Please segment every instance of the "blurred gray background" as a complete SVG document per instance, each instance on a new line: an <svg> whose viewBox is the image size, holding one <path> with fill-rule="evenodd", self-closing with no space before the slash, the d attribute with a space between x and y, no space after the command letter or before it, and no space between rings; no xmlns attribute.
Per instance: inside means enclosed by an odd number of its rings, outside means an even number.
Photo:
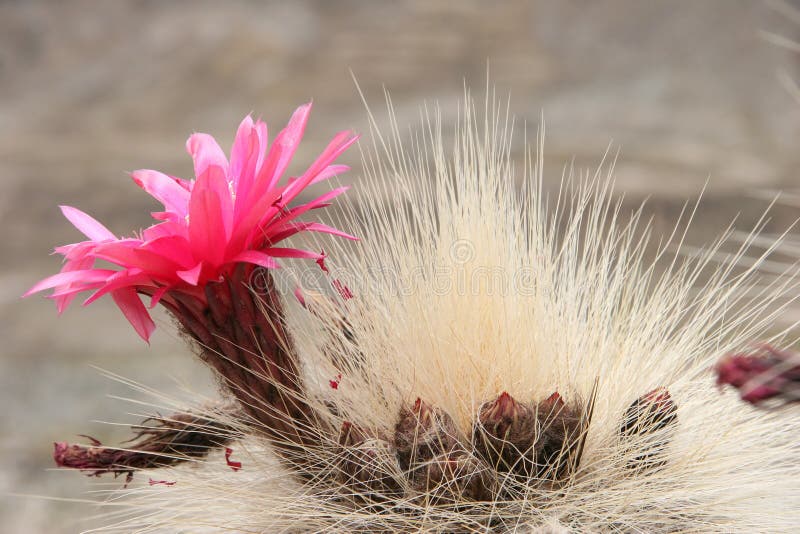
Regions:
<svg viewBox="0 0 800 534"><path fill-rule="evenodd" d="M192 166L182 144L192 131L210 132L227 148L239 121L249 111L266 119L275 133L296 106L312 98L316 106L298 160L313 158L337 129L367 130L366 113L349 73L352 68L374 110L383 111L383 85L391 92L401 124L415 123L422 101L441 104L446 122L453 120L465 81L480 94L485 86L487 61L499 95L511 95L511 110L533 126L543 112L547 122L546 163L553 182L573 156L578 167L595 168L611 141L622 149L617 168L618 189L632 205L647 197L657 230L667 230L684 201L695 197L710 176L709 186L689 240L707 242L741 212L741 227L751 225L766 205L757 192L798 185L800 105L779 81L779 71L799 80L798 56L764 41L761 30L800 40L800 22L779 5L753 1L438 1L295 1L291 2L23 1L0 1L0 385L0 532L79 532L93 509L85 505L9 494L29 494L59 498L89 499L90 482L76 473L52 471L51 443L86 432L110 443L125 437L125 429L92 421L130 422L137 407L108 397L134 393L90 367L96 365L158 389L175 391L175 378L200 391L209 391L209 378L162 319L150 346L138 339L109 299L84 309L77 306L58 319L51 303L38 296L21 302L19 296L37 280L59 269L59 259L48 255L54 245L77 241L80 235L59 215L58 204L74 205L96 216L119 235L146 226L153 203L124 173L145 166L189 178ZM797 216L789 208L777 208L770 226L781 229ZM343 158L355 166L349 181L359 181L357 150Z"/></svg>

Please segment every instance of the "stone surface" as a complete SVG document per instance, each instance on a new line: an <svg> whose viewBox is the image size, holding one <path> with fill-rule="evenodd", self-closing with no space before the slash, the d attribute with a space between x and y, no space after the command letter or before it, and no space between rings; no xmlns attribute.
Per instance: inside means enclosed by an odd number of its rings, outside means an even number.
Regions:
<svg viewBox="0 0 800 534"><path fill-rule="evenodd" d="M61 217L56 205L69 203L93 214L120 234L145 225L152 205L124 173L143 166L189 176L192 164L182 148L188 133L207 130L228 145L238 122L248 111L266 118L274 132L295 106L313 97L316 107L299 160L313 156L337 128L367 131L367 116L349 73L352 69L376 114L383 112L383 85L390 91L401 124L415 123L422 102L441 104L444 123L453 121L465 81L480 96L485 88L487 65L498 95L511 94L511 111L533 131L543 113L547 122L546 164L553 184L573 157L576 167L594 169L611 143L622 150L616 165L618 188L634 203L649 195L656 232L665 231L685 200L694 197L711 177L690 240L702 243L718 233L740 211L742 227L751 224L767 205L753 194L798 184L800 105L777 79L781 70L798 80L798 57L765 41L758 33L766 30L797 41L800 25L773 3L611 0L606 2L560 1L411 1L177 2L137 1L99 2L0 1L0 286L0 494L33 494L58 498L88 498L89 483L74 473L50 471L51 443L82 431L111 442L125 435L122 429L91 420L132 421L121 414L145 408L109 399L107 395L137 396L130 388L103 377L90 363L158 389L176 391L167 376L174 373L199 391L210 392L209 376L194 362L164 319L150 347L139 341L109 301L71 310L58 320L51 305L39 297L20 302L18 296L37 279L58 269L58 259L46 256L52 246L79 238ZM76 521L95 512L86 506L35 498L0 498L0 522L5 532L76 532L82 527ZM791 210L778 208L771 226L779 228L795 217Z"/></svg>

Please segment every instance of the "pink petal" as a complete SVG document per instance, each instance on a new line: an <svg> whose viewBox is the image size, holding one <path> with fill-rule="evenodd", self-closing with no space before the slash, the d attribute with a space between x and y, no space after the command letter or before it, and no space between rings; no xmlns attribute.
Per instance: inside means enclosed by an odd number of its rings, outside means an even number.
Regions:
<svg viewBox="0 0 800 534"><path fill-rule="evenodd" d="M130 287L116 290L112 294L112 298L136 331L143 339L149 343L149 337L155 329L155 325L148 312L134 288Z"/></svg>
<svg viewBox="0 0 800 534"><path fill-rule="evenodd" d="M143 243L142 248L148 251L156 254L168 259L182 268L186 268L193 265L195 262L193 258L189 241L185 237L178 235L168 235Z"/></svg>
<svg viewBox="0 0 800 534"><path fill-rule="evenodd" d="M333 161L354 143L358 140L358 136L351 136L351 132L346 131L338 133L323 152L302 176L288 186L285 191L283 197L283 204L286 205L292 201L297 196Z"/></svg>
<svg viewBox="0 0 800 534"><path fill-rule="evenodd" d="M181 186L181 187L190 192L193 186L193 180L186 180L182 178L170 175L167 176L172 179Z"/></svg>
<svg viewBox="0 0 800 534"><path fill-rule="evenodd" d="M60 206L62 213L76 228L93 241L113 240L117 238L102 224L87 214L76 208L68 206Z"/></svg>
<svg viewBox="0 0 800 534"><path fill-rule="evenodd" d="M82 242L76 243L58 246L54 247L54 252L66 257L82 245L94 245L94 241L84 241Z"/></svg>
<svg viewBox="0 0 800 534"><path fill-rule="evenodd" d="M237 193L243 176L251 183L263 158L263 153L267 143L267 126L261 121L254 123L249 115L244 118L239 127L231 151L231 155L229 173Z"/></svg>
<svg viewBox="0 0 800 534"><path fill-rule="evenodd" d="M122 271L109 278L105 285L99 288L82 303L83 306L87 306L107 294L125 287L132 287L136 289L142 287L153 286L154 283L149 275L138 270Z"/></svg>
<svg viewBox="0 0 800 534"><path fill-rule="evenodd" d="M258 226L259 220L271 220L280 210L275 204L282 194L283 188L276 188L271 190L261 197L250 207L246 213L243 213L238 221L235 229L230 241L230 251L238 250L242 248L246 248L254 238L263 237L263 230Z"/></svg>
<svg viewBox="0 0 800 534"><path fill-rule="evenodd" d="M231 263L250 263L261 266L266 268L275 269L279 268L279 264L267 254L253 250L248 250L240 253L231 260Z"/></svg>
<svg viewBox="0 0 800 534"><path fill-rule="evenodd" d="M99 242L91 241L84 241L82 242L56 247L54 251L64 256L64 257L68 262L90 257L93 251L97 246Z"/></svg>
<svg viewBox="0 0 800 534"><path fill-rule="evenodd" d="M330 165L318 174L308 185L313 185L341 174L348 172L350 169L349 165L336 164L334 165ZM291 183L299 179L297 177L293 177L288 181Z"/></svg>
<svg viewBox="0 0 800 534"><path fill-rule="evenodd" d="M164 295L170 288L169 286L162 286L152 294L151 301L149 308L152 309L158 304Z"/></svg>
<svg viewBox="0 0 800 534"><path fill-rule="evenodd" d="M178 221L170 220L153 225L145 229L142 233L145 242L150 242L163 237L181 237L188 241L188 224L185 219Z"/></svg>
<svg viewBox="0 0 800 534"><path fill-rule="evenodd" d="M94 254L96 258L105 260L127 268L138 268L154 277L172 279L176 270L183 268L182 264L178 263L171 257L162 255L155 251L147 248L142 243L132 246L119 242L115 242L98 246Z"/></svg>
<svg viewBox="0 0 800 534"><path fill-rule="evenodd" d="M98 281L92 283L80 285L65 285L56 287L51 294L46 296L46 298L54 300L58 304L59 300L65 298L75 298L79 293L96 289L101 287L106 283L103 281ZM62 313L60 309L58 313Z"/></svg>
<svg viewBox="0 0 800 534"><path fill-rule="evenodd" d="M61 272L66 272L91 269L95 261L94 257L88 255L89 250L95 245L91 242L91 248L83 253L77 253L81 247L72 250L69 258L62 267ZM65 286L61 286L55 289L53 295L56 305L58 313L62 314L77 295L77 293L84 290L84 285L74 286L72 283ZM60 295L56 296L55 293L60 293L66 289L78 289L71 294Z"/></svg>
<svg viewBox="0 0 800 534"><path fill-rule="evenodd" d="M184 281L192 286L196 286L198 282L202 269L203 265L203 261L199 261L192 269L180 271L176 272L177 276Z"/></svg>
<svg viewBox="0 0 800 534"><path fill-rule="evenodd" d="M264 181L267 190L273 188L279 181L295 152L302 138L313 105L309 103L296 109L285 128L277 136L271 148L258 179L260 181Z"/></svg>
<svg viewBox="0 0 800 534"><path fill-rule="evenodd" d="M226 243L231 234L233 222L233 200L229 183L223 170L218 167L209 167L206 172L207 179L204 183L207 188L215 193L219 199L222 219L221 220L224 230Z"/></svg>
<svg viewBox="0 0 800 534"><path fill-rule="evenodd" d="M200 133L196 133L189 137L186 144L186 149L192 157L194 162L195 176L198 178L205 173L208 167L212 166L216 166L222 169L227 175L228 166L228 162L224 153L214 138L208 134Z"/></svg>
<svg viewBox="0 0 800 534"><path fill-rule="evenodd" d="M253 129L254 123L251 116L247 115L240 124L237 130L231 150L229 172L235 184L242 172L242 169L247 165L251 155L254 150L254 141L251 135Z"/></svg>
<svg viewBox="0 0 800 534"><path fill-rule="evenodd" d="M349 240L358 241L359 238L346 233L325 224L313 222L308 225L305 229L306 231L330 234L335 236L344 238Z"/></svg>
<svg viewBox="0 0 800 534"><path fill-rule="evenodd" d="M214 266L220 265L225 255L232 218L231 200L227 190L227 183L219 167L209 167L208 171L202 174L195 184L190 201L189 240L196 260L205 259Z"/></svg>
<svg viewBox="0 0 800 534"><path fill-rule="evenodd" d="M236 207L237 211L237 226L233 249L240 247L249 237L253 227L261 218L265 209L272 205L281 193L276 186L295 152L304 132L311 109L310 103L296 109L286 127L277 136L248 194L246 201L237 199Z"/></svg>
<svg viewBox="0 0 800 534"><path fill-rule="evenodd" d="M98 282L103 282L118 271L102 269L86 269L84 270L77 270L57 273L42 280L29 289L22 297L27 297L35 293L48 289L73 283L90 284Z"/></svg>
<svg viewBox="0 0 800 534"><path fill-rule="evenodd" d="M157 171L144 169L135 171L131 174L132 179L143 189L162 203L167 211L174 213L179 217L184 218L188 213L189 191L182 186L173 178Z"/></svg>
<svg viewBox="0 0 800 534"><path fill-rule="evenodd" d="M269 242L274 243L278 243L301 232L306 231L312 223L308 222L299 222L295 223L288 223L275 228L270 228L269 238Z"/></svg>
<svg viewBox="0 0 800 534"><path fill-rule="evenodd" d="M237 133L237 140L234 144L230 174L235 192L235 216L238 221L247 211L252 202L251 193L262 165L268 141L267 125L261 121L257 121L254 126L250 122L250 129L246 139L239 140L239 133ZM236 155L236 165L234 168L234 155ZM240 125L240 133L242 128Z"/></svg>
<svg viewBox="0 0 800 534"><path fill-rule="evenodd" d="M56 286L47 297L55 301L58 315L63 313L75 298L78 294L104 285L105 280L96 280L92 282L74 282ZM94 263L94 258L85 258L66 263L60 273L83 270L91 270Z"/></svg>

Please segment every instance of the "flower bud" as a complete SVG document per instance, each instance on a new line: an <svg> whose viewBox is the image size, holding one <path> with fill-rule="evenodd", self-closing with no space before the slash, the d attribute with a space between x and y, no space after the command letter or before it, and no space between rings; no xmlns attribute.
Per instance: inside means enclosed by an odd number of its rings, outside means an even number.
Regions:
<svg viewBox="0 0 800 534"><path fill-rule="evenodd" d="M770 399L776 399L785 402L796 402L800 397L800 356L791 352L778 350L765 344L760 346L758 351L753 354L728 354L719 361L716 367L718 385L728 384L740 390L741 399L754 405Z"/></svg>
<svg viewBox="0 0 800 534"><path fill-rule="evenodd" d="M624 420L620 428L620 435L632 442L626 447L632 455L627 466L636 469L657 467L664 464L663 453L671 438L661 432L677 424L677 407L668 390L663 387L659 387L635 400L626 411Z"/></svg>
<svg viewBox="0 0 800 534"><path fill-rule="evenodd" d="M383 501L401 496L403 492L403 487L400 481L401 471L398 464L396 451L392 445L385 440L371 437L362 429L347 421L342 424L339 442L341 446L341 454L339 462L340 480L348 489L348 494L363 500L372 501Z"/></svg>
<svg viewBox="0 0 800 534"><path fill-rule="evenodd" d="M505 471L525 472L530 473L533 460L533 447L540 431L535 412L530 406L518 402L505 391L493 401L484 404L480 409L477 422L473 432L473 441L476 449L489 463Z"/></svg>

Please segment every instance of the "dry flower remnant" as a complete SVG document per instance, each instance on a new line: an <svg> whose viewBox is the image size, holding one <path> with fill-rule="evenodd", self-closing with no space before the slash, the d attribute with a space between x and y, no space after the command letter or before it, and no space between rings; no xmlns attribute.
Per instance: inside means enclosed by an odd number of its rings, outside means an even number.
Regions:
<svg viewBox="0 0 800 534"><path fill-rule="evenodd" d="M153 236L119 241L89 217L66 208L65 213L91 240L59 249L68 258L63 272L35 286L34 291L51 287L61 308L80 290L111 293L143 338L152 331L137 292L165 305L196 344L201 357L222 376L223 393L236 402L199 417L187 412L156 421L127 449L57 444L58 464L94 474L148 472L150 484L113 493L116 512L109 530L247 532L439 532L466 533L794 531L800 520L800 453L795 446L800 420L778 421L765 412L745 413L736 399L718 394L708 373L718 356L768 334L768 322L753 318L778 310L786 286L759 288L760 300L748 300L748 314L740 318L730 313L750 287L753 273L734 273L735 257L698 291L695 281L714 262L721 243L686 261L678 252L665 270L644 259L650 230L637 225L641 209L621 223L622 204L612 199L611 177L564 178L557 198L549 197L544 185L540 143L523 158L525 178L520 192L511 151L511 129L492 100L487 100L485 123L478 120L469 97L460 115L454 149L446 150L437 114L407 148L392 117L386 138L373 121L373 152L364 152L365 179L336 225L361 240L331 239L310 251L276 246L293 232L318 231L351 237L319 222L297 222L294 217L327 204L339 188L302 207L289 204L301 189L344 170L332 161L353 139L342 133L303 176L283 182L280 176L306 121L307 109L302 107L266 153L266 127L244 120L228 163L208 137L192 137L188 145L199 172L194 183L137 173L137 181L166 204ZM293 296L280 294L271 272L277 257L311 258L329 285L327 294L297 286ZM487 272L534 273L524 291L459 290L462 284ZM164 238L184 243L180 257L145 244ZM661 259L680 247L678 231L661 242ZM111 259L124 270L108 272L92 267L94 259ZM253 269L262 269L258 291L252 291Z"/></svg>

